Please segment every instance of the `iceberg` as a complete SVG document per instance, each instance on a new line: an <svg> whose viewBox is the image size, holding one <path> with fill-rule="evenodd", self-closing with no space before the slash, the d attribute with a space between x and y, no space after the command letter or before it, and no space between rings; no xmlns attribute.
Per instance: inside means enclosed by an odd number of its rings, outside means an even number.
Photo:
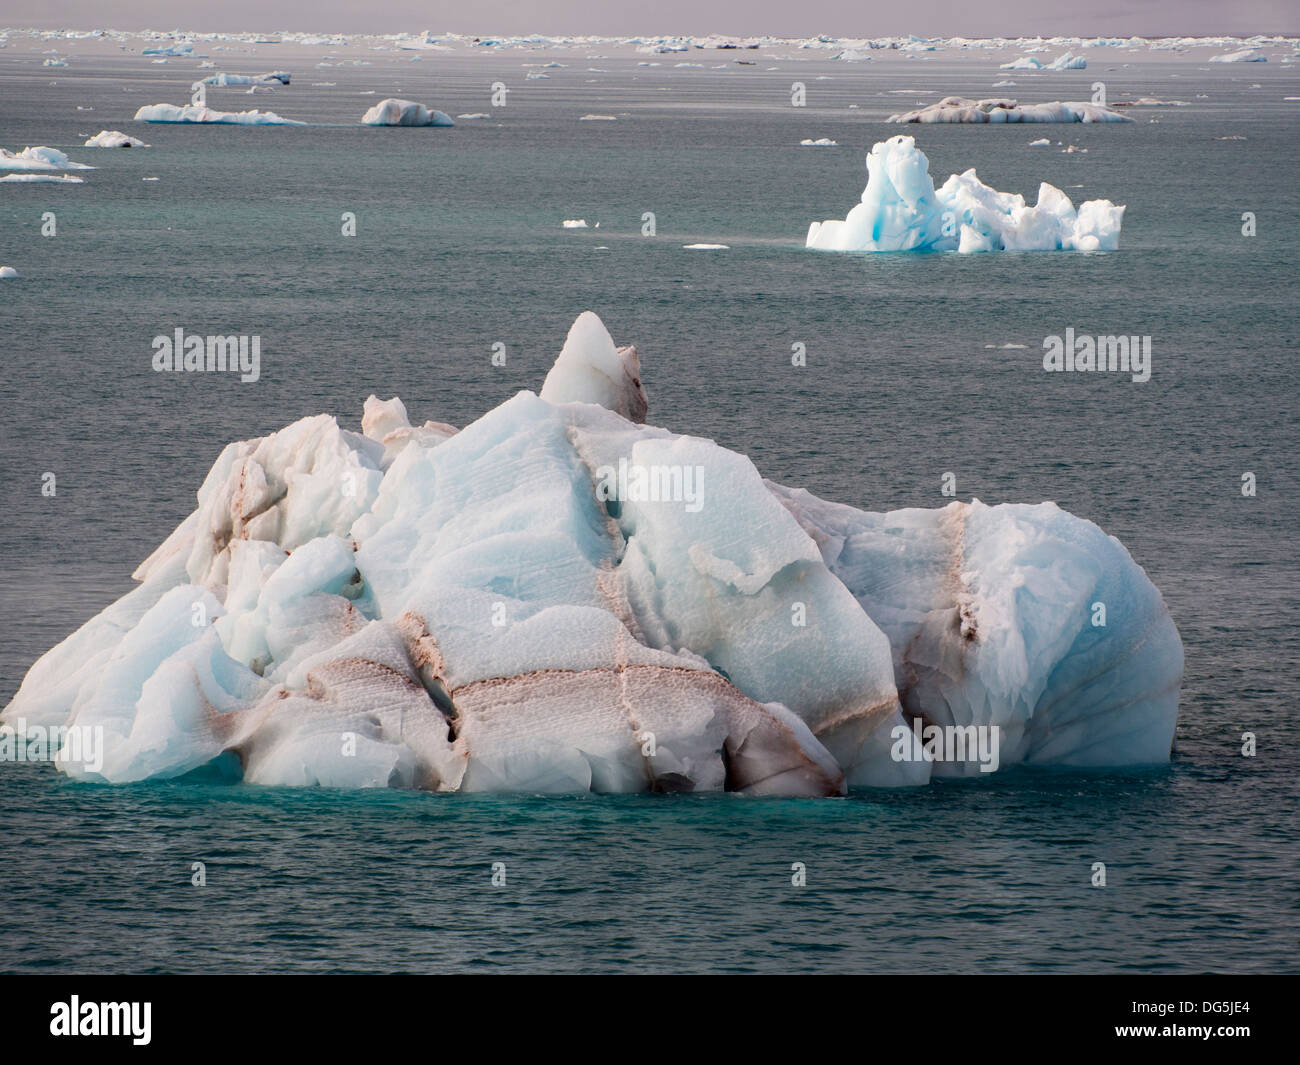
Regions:
<svg viewBox="0 0 1300 1065"><path fill-rule="evenodd" d="M92 165L71 161L64 151L45 146L27 147L16 153L0 148L0 171L18 171L53 174L60 171L95 169Z"/></svg>
<svg viewBox="0 0 1300 1065"><path fill-rule="evenodd" d="M1081 56L1076 56L1067 51L1042 68L1046 70L1058 71L1078 69L1086 69L1087 65L1086 59Z"/></svg>
<svg viewBox="0 0 1300 1065"><path fill-rule="evenodd" d="M1267 57L1249 48L1245 48L1234 52L1212 56L1208 62L1219 63L1233 63L1266 62Z"/></svg>
<svg viewBox="0 0 1300 1065"><path fill-rule="evenodd" d="M15 268L8 266L0 266L0 279L9 279L19 277L19 273Z"/></svg>
<svg viewBox="0 0 1300 1065"><path fill-rule="evenodd" d="M141 54L144 56L187 57L192 56L194 47L193 43L188 41L182 41L169 46L150 47L143 49Z"/></svg>
<svg viewBox="0 0 1300 1065"><path fill-rule="evenodd" d="M259 75L241 75L222 72L203 79L203 84L219 87L236 86L261 86L268 85L272 82L283 85L289 85L291 80L291 73L283 71L275 71Z"/></svg>
<svg viewBox="0 0 1300 1065"><path fill-rule="evenodd" d="M361 120L363 124L374 126L454 126L455 122L443 111L431 110L424 105L408 100L390 98L384 100L367 110Z"/></svg>
<svg viewBox="0 0 1300 1065"><path fill-rule="evenodd" d="M1182 671L1181 641L1158 592L1117 540L1049 503L1031 506L955 502L942 510L870 514L764 480L747 457L706 440L645 425L648 403L635 346L619 347L594 312L577 318L538 395L524 390L461 430L436 421L413 424L401 399L366 399L359 434L317 414L262 438L227 445L198 491L196 509L134 572L139 585L35 662L1 719L6 725L100 729L102 763L59 757L58 769L80 779L112 783L177 777L220 759L252 784L535 793L729 791L758 795L836 796L855 786L908 786L988 768L965 757L941 763L899 755L897 736L924 725L1002 731L1000 765L1120 766L1168 760ZM1107 606L1108 624L1096 626L1096 603Z"/></svg>
<svg viewBox="0 0 1300 1065"><path fill-rule="evenodd" d="M154 104L140 107L133 118L137 121L164 123L227 124L250 125L306 125L306 123L281 117L273 112L255 109L239 112L223 112L203 106L191 105L179 106L168 104Z"/></svg>
<svg viewBox="0 0 1300 1065"><path fill-rule="evenodd" d="M1020 105L1014 100L1003 98L992 98L976 100L951 95L934 104L913 111L889 116L889 123L1012 123L1016 122L1063 123L1132 122L1130 118L1102 105L1086 102L1054 102Z"/></svg>
<svg viewBox="0 0 1300 1065"><path fill-rule="evenodd" d="M146 148L150 146L145 142L115 130L104 130L85 141L84 146L89 147L120 148Z"/></svg>
<svg viewBox="0 0 1300 1065"><path fill-rule="evenodd" d="M1059 188L1041 182L1036 206L1027 206L1022 195L1000 192L980 182L974 169L950 177L937 191L929 173L927 158L910 136L897 136L875 144L866 158L868 182L859 202L843 220L812 221L805 241L808 248L838 251L955 251L967 253L1007 250L1116 250L1125 206L1116 206L1108 200L1087 201L1077 208Z"/></svg>

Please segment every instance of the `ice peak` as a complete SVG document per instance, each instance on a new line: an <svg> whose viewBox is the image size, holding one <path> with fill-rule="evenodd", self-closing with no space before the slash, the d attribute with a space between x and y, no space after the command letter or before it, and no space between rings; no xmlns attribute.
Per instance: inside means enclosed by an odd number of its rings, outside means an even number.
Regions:
<svg viewBox="0 0 1300 1065"><path fill-rule="evenodd" d="M648 399L640 378L639 357L634 346L616 347L610 334L599 317L591 311L583 311L570 329L563 347L543 385L539 396L550 403L583 402L598 404L636 423L644 423L648 409Z"/></svg>

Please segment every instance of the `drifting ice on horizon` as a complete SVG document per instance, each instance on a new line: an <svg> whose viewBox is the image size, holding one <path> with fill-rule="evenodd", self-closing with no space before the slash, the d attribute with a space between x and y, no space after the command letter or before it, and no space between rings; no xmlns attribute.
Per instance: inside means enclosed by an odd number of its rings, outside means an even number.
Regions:
<svg viewBox="0 0 1300 1065"><path fill-rule="evenodd" d="M867 513L763 480L749 459L706 440L643 425L647 404L635 347L617 348L597 316L580 315L539 395L524 390L460 431L437 421L412 426L401 400L367 399L359 435L323 413L223 450L198 493L198 507L136 571L139 586L38 660L3 716L7 725L102 727L103 765L60 763L69 774L112 783L174 777L218 760L252 784L528 792L733 790L758 794L840 795L846 786L923 784L933 775L976 774L975 763L895 760L893 732L913 724L999 726L1002 764L1125 765L1167 761L1176 720L1183 648L1159 593L1116 539L1049 503Z"/></svg>
<svg viewBox="0 0 1300 1065"><path fill-rule="evenodd" d="M956 251L967 253L1006 250L1116 250L1125 207L1104 200L1086 201L1077 208L1061 190L1047 183L1040 184L1037 205L1027 206L1022 195L1000 192L980 182L974 169L950 177L937 191L929 173L927 158L910 136L897 136L875 144L866 158L868 182L859 202L843 220L812 221L805 241L808 248L839 251Z"/></svg>

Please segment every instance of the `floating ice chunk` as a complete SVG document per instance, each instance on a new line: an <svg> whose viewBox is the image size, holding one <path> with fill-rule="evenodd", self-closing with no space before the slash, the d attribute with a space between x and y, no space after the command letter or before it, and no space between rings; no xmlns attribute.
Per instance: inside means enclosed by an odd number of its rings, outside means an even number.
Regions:
<svg viewBox="0 0 1300 1065"><path fill-rule="evenodd" d="M1086 69L1087 65L1086 59L1081 56L1076 56L1069 52L1065 52L1042 69L1057 71L1080 69Z"/></svg>
<svg viewBox="0 0 1300 1065"><path fill-rule="evenodd" d="M0 279L19 278L19 273L15 268L8 266L0 266Z"/></svg>
<svg viewBox="0 0 1300 1065"><path fill-rule="evenodd" d="M455 116L459 119L464 120L477 120L488 119L492 117L489 113L468 113Z"/></svg>
<svg viewBox="0 0 1300 1065"><path fill-rule="evenodd" d="M361 119L362 123L373 126L454 126L455 122L443 111L431 110L422 104L402 99L390 98L382 101L369 109Z"/></svg>
<svg viewBox="0 0 1300 1065"><path fill-rule="evenodd" d="M634 346L617 348L600 318L591 311L584 311L569 330L565 343L540 392L540 397L552 403L579 402L595 403L620 414L633 422L643 422L648 409L648 400L640 378L639 356Z"/></svg>
<svg viewBox="0 0 1300 1065"><path fill-rule="evenodd" d="M1003 98L987 98L978 101L951 95L935 104L909 112L892 115L887 121L894 123L993 123L1036 122L1064 123L1131 122L1130 118L1099 104L1084 102L1054 102L1020 105L1014 100Z"/></svg>
<svg viewBox="0 0 1300 1065"><path fill-rule="evenodd" d="M729 250L729 246L724 244L716 243L695 243L682 246L686 250Z"/></svg>
<svg viewBox="0 0 1300 1065"><path fill-rule="evenodd" d="M101 132L86 140L84 146L89 147L120 148L146 148L150 146L145 142L115 130L102 130Z"/></svg>
<svg viewBox="0 0 1300 1065"><path fill-rule="evenodd" d="M1267 57L1250 48L1245 48L1240 50L1211 57L1209 61L1216 63L1240 63L1267 62Z"/></svg>
<svg viewBox="0 0 1300 1065"><path fill-rule="evenodd" d="M822 147L837 146L837 142L829 138L821 138L819 139L805 139L800 142L800 146L820 146Z"/></svg>
<svg viewBox="0 0 1300 1065"><path fill-rule="evenodd" d="M570 229L587 229L588 225L585 219L566 219L561 222L563 228Z"/></svg>
<svg viewBox="0 0 1300 1065"><path fill-rule="evenodd" d="M190 105L180 106L168 104L143 105L134 116L136 121L163 123L227 124L252 125L305 125L306 123L281 117L273 112L255 109L239 112L223 112L203 106Z"/></svg>
<svg viewBox="0 0 1300 1065"><path fill-rule="evenodd" d="M459 432L434 422L414 428L400 400L367 399L359 436L323 414L224 450L198 493L198 507L135 572L141 584L35 663L2 718L102 728L106 753L100 770L60 762L63 772L113 782L177 776L220 757L236 760L247 783L536 792L730 790L755 794L840 795L846 786L924 784L932 763L897 759L893 736L917 721L1004 729L1001 763L1128 764L1166 759L1176 715L1182 648L1158 594L1116 540L1051 505L868 514L764 482L748 459L710 442L635 423L647 409L634 349L618 350L597 317L586 312L575 323L540 396L523 391ZM976 772L974 764L933 764L934 773ZM1067 202L1040 195L1043 207L1062 213Z"/></svg>
<svg viewBox="0 0 1300 1065"><path fill-rule="evenodd" d="M273 82L282 85L289 85L291 81L291 73L283 71L275 71L258 75L244 75L222 72L203 79L203 84L219 87L236 86L260 86L267 85Z"/></svg>
<svg viewBox="0 0 1300 1065"><path fill-rule="evenodd" d="M616 121L618 116L599 114L586 114L580 117L579 121Z"/></svg>
<svg viewBox="0 0 1300 1065"><path fill-rule="evenodd" d="M867 157L868 182L860 201L843 220L812 222L805 246L821 250L864 251L956 250L965 253L1002 250L1116 250L1125 207L1103 200L1086 202L1076 211L1068 196L1050 184L1041 183L1037 204L1030 208L1019 194L1002 193L980 182L974 169L950 177L937 191L928 172L928 161L911 137L898 136L874 145Z"/></svg>
<svg viewBox="0 0 1300 1065"><path fill-rule="evenodd" d="M1032 57L1026 56L1000 65L1000 69L1011 70L1037 70L1042 68L1042 62Z"/></svg>
<svg viewBox="0 0 1300 1065"><path fill-rule="evenodd" d="M26 171L40 173L74 170L87 170L95 168L89 165L71 161L64 151L44 146L25 148L16 154L0 148L0 171Z"/></svg>
<svg viewBox="0 0 1300 1065"><path fill-rule="evenodd" d="M76 176L63 174L31 173L13 173L0 178L0 182L23 183L44 183L77 184L84 183L84 179Z"/></svg>
<svg viewBox="0 0 1300 1065"><path fill-rule="evenodd" d="M143 49L141 55L148 56L183 57L192 55L194 47L193 42L183 41L167 46L151 47Z"/></svg>

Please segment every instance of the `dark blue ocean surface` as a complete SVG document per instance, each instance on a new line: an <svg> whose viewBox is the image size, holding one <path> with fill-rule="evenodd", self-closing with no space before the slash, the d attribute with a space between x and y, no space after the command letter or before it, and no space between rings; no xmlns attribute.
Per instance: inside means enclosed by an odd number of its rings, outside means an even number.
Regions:
<svg viewBox="0 0 1300 1065"><path fill-rule="evenodd" d="M401 395L413 418L466 423L544 376L577 312L595 309L619 342L638 345L654 422L748 453L767 477L870 510L942 505L941 476L954 472L960 499L1057 502L1119 537L1165 595L1188 656L1175 757L1168 768L1119 775L1030 772L826 802L697 796L538 798L260 789L209 779L124 787L77 785L45 766L0 765L0 969L23 971L1294 971L1300 923L1297 801L1300 599L1295 510L1300 380L1295 341L1300 199L1295 180L1300 77L1276 62L1239 69L1133 55L1002 91L995 61L844 64L771 60L721 71L636 66L644 57L563 53L550 80L526 81L518 54L409 60L373 52L370 67L315 67L321 55L219 62L221 70L293 69L293 84L267 97L210 89L209 103L230 111L258 106L315 124L302 127L148 126L130 121L140 104L185 101L195 65L89 55L53 71L13 47L0 54L0 147L51 144L96 167L80 186L0 184L0 261L23 275L0 283L2 555L0 702L7 702L33 660L128 588L130 571L194 507L194 492L223 445L325 410L355 429L367 394ZM1118 253L840 256L803 250L808 222L843 215L860 197L869 145L899 131L917 136L937 181L973 165L988 184L1034 198L1039 181L1128 205ZM1101 77L1110 95L1188 100L1188 106L1133 108L1136 123L1111 126L885 126L884 116L948 94L1076 98ZM176 330L261 336L261 380L152 372L150 339ZM1042 372L1042 339L1065 331L1152 336L1153 378ZM370 129L355 124L365 109L389 94L492 117L445 129ZM149 150L74 149L103 127L144 137ZM508 107L491 111L488 86L499 78L514 87ZM791 79L808 83L809 107L790 107ZM341 236L342 212L356 213L357 236ZM806 344L808 366L790 366L793 343ZM1092 887L1092 863L1106 863L1107 887ZM57 474L57 497L41 496L44 472ZM45 211L56 212L57 236L40 235ZM191 885L192 862L206 863L206 886ZM655 212L657 236L641 236L644 212ZM601 227L565 231L566 217Z"/></svg>

